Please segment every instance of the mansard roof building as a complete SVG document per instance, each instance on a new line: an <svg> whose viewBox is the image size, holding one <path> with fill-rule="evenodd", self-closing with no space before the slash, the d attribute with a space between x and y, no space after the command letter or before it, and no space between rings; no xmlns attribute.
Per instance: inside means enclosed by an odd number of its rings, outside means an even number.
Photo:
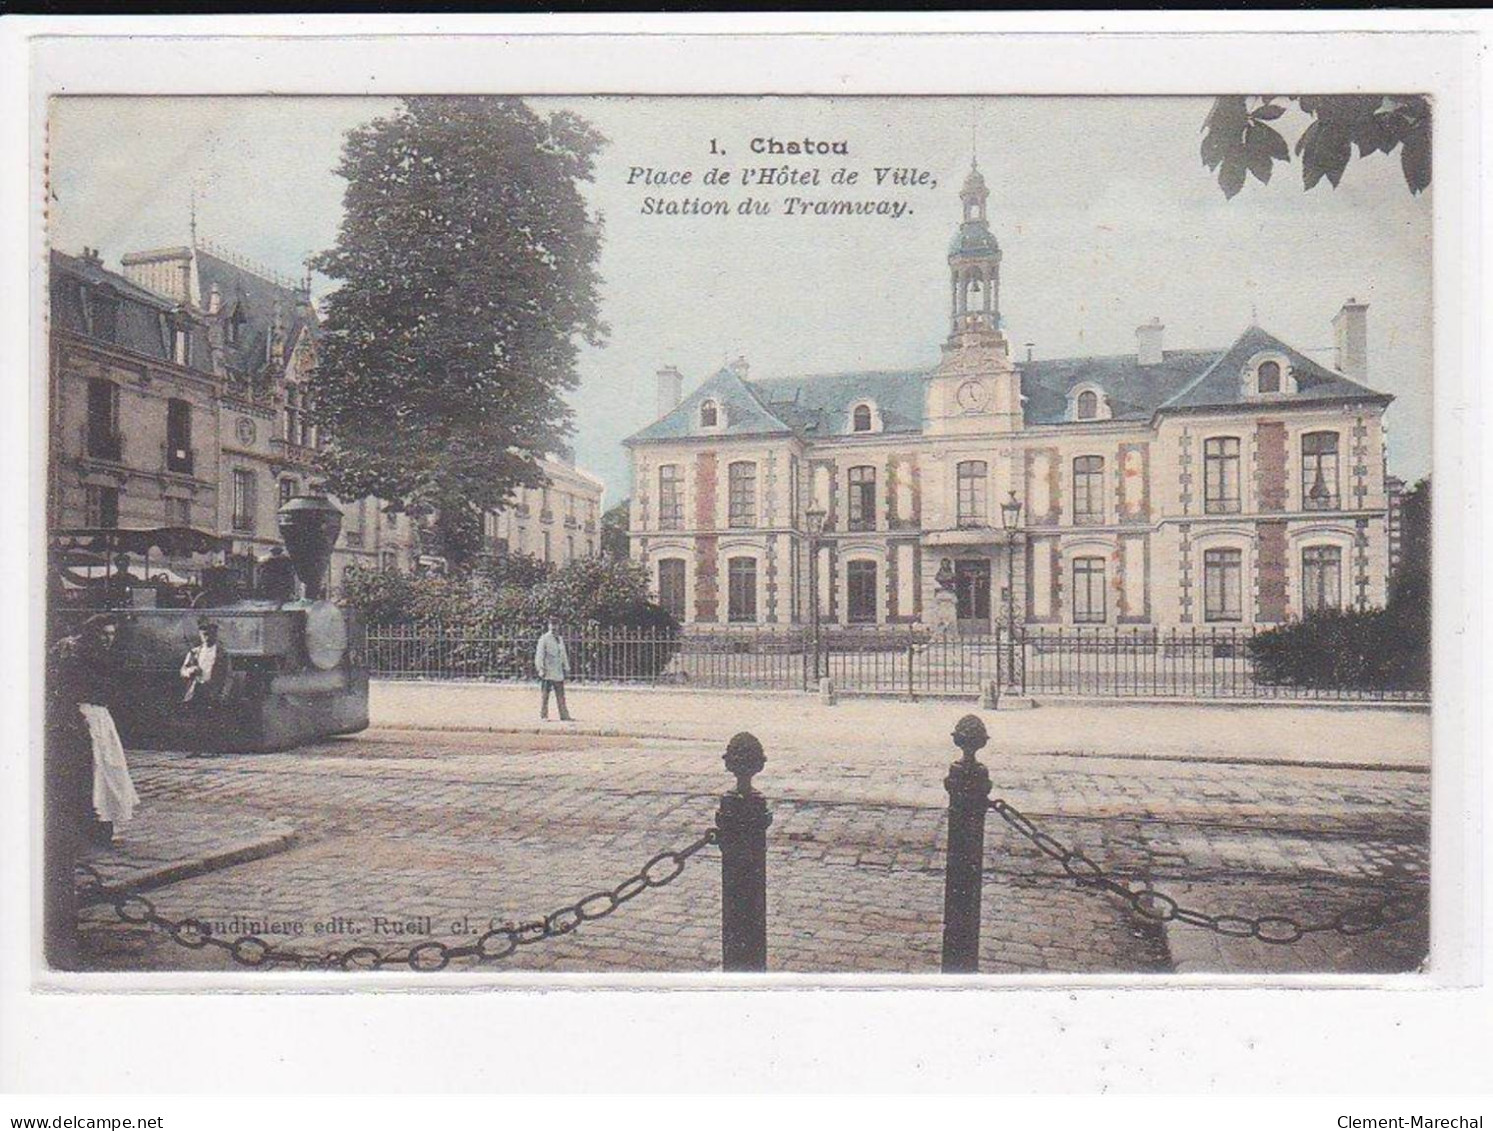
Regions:
<svg viewBox="0 0 1493 1131"><path fill-rule="evenodd" d="M658 419L628 439L633 471L632 553L650 569L661 601L686 624L805 624L814 595L822 621L842 625L933 624L985 632L1005 621L1058 625L1269 625L1322 608L1380 606L1386 597L1389 549L1383 413L1391 398L1367 386L1366 305L1349 299L1333 319L1337 350L1331 369L1255 324L1225 347L1168 351L1159 319L1138 327L1136 352L1122 356L1014 360L999 314L1001 249L987 219L988 188L974 168L961 190L962 218L949 249L950 329L936 368L753 380L743 361L724 368L681 400L682 375L670 367L659 372Z"/></svg>

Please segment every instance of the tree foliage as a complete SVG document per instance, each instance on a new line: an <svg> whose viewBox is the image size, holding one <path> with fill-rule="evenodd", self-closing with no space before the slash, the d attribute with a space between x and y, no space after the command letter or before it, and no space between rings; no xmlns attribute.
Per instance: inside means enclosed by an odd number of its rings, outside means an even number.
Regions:
<svg viewBox="0 0 1493 1131"><path fill-rule="evenodd" d="M1232 96L1217 97L1203 127L1201 158L1206 167L1215 172L1224 195L1232 199L1244 186L1247 175L1268 184L1276 162L1291 163L1293 151L1277 127L1292 105L1308 122L1297 138L1294 151L1301 160L1304 189L1310 190L1324 178L1336 189L1356 149L1359 159L1379 152L1391 154L1398 150L1403 174L1412 195L1422 192L1431 182L1431 108L1427 99L1419 96L1378 95Z"/></svg>
<svg viewBox="0 0 1493 1131"><path fill-rule="evenodd" d="M668 613L650 599L647 570L630 560L596 556L576 559L558 568L525 555L514 555L466 577L410 575L394 571L361 571L348 574L343 583L342 598L370 622L436 625L467 631L498 632L532 628L550 620L571 627L670 629L677 626Z"/></svg>
<svg viewBox="0 0 1493 1131"><path fill-rule="evenodd" d="M618 558L628 558L630 554L630 497L609 508L601 517L600 546L603 555Z"/></svg>
<svg viewBox="0 0 1493 1131"><path fill-rule="evenodd" d="M599 316L597 261L601 238L600 219L588 215L578 184L592 179L594 156L606 142L588 123L568 112L539 116L517 99L502 97L411 97L390 116L348 131L337 172L348 181L337 245L312 259L312 266L341 283L325 302L312 410L329 437L323 457L331 488L342 497L378 496L430 524L434 550L458 569L471 561L480 543L482 511L500 507L516 487L542 485L541 456L560 447L572 426L563 394L577 385L575 366L580 341L599 346L608 333Z"/></svg>

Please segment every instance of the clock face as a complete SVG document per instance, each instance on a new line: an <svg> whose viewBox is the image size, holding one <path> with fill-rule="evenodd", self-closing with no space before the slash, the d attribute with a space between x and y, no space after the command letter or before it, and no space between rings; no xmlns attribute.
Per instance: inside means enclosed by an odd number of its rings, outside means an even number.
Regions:
<svg viewBox="0 0 1493 1131"><path fill-rule="evenodd" d="M252 444L256 437L256 431L255 422L247 416L240 416L237 421L236 430L238 438L243 444Z"/></svg>
<svg viewBox="0 0 1493 1131"><path fill-rule="evenodd" d="M983 383L976 381L970 381L963 384L957 392L957 399L960 406L967 411L975 411L984 407L987 399L987 390Z"/></svg>

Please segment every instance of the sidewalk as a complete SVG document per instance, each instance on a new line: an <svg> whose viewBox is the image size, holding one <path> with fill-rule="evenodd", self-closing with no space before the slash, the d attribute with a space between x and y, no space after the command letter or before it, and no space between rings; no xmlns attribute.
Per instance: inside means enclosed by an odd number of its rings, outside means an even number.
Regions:
<svg viewBox="0 0 1493 1131"><path fill-rule="evenodd" d="M955 755L948 736L955 721L974 707L961 702L846 699L829 708L811 694L682 692L662 690L571 687L569 696L576 723L542 722L538 719L538 689L528 685L374 681L371 686L371 724L380 728L517 731L706 741L722 746L736 731L749 730L762 740L771 759L775 749L843 761L870 747L877 762L898 751ZM992 734L983 761L1009 754L1072 754L1147 760L1313 765L1425 772L1430 766L1431 717L1424 710L1350 709L1309 705L1117 704L1044 705L1028 711L978 711Z"/></svg>
<svg viewBox="0 0 1493 1131"><path fill-rule="evenodd" d="M112 847L91 847L79 857L79 863L91 866L100 875L104 894L145 890L285 851L295 843L295 830L285 822L248 813L226 814L216 809L143 806L136 819L120 829Z"/></svg>

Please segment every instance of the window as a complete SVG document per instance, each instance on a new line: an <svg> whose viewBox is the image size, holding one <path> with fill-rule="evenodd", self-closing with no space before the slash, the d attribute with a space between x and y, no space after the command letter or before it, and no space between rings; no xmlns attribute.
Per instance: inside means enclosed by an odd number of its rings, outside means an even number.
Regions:
<svg viewBox="0 0 1493 1131"><path fill-rule="evenodd" d="M1095 420L1098 415L1098 395L1089 389L1079 394L1076 405L1076 415L1079 420Z"/></svg>
<svg viewBox="0 0 1493 1131"><path fill-rule="evenodd" d="M87 454L94 458L119 461L122 455L119 428L119 398L118 387L112 382L92 377L88 383L87 408Z"/></svg>
<svg viewBox="0 0 1493 1131"><path fill-rule="evenodd" d="M876 525L876 503L875 468L870 466L851 467L848 472L849 492L849 518L848 525L850 530L874 530Z"/></svg>
<svg viewBox="0 0 1493 1131"><path fill-rule="evenodd" d="M1341 608L1341 574L1342 552L1338 546L1313 546L1302 549L1302 610L1308 614L1323 610L1333 610Z"/></svg>
<svg viewBox="0 0 1493 1131"><path fill-rule="evenodd" d="M1237 549L1212 549L1204 553L1205 621L1242 621L1242 552Z"/></svg>
<svg viewBox="0 0 1493 1131"><path fill-rule="evenodd" d="M119 508L119 488L106 486L88 485L86 489L86 525L95 528L114 528L118 526Z"/></svg>
<svg viewBox="0 0 1493 1131"><path fill-rule="evenodd" d="M283 506L297 495L298 483L292 478L282 478L278 483L279 505Z"/></svg>
<svg viewBox="0 0 1493 1131"><path fill-rule="evenodd" d="M548 564L551 560L551 534L548 530L542 531L542 561Z"/></svg>
<svg viewBox="0 0 1493 1131"><path fill-rule="evenodd" d="M167 441L166 462L168 470L188 474L193 471L191 404L183 399L170 398L167 405Z"/></svg>
<svg viewBox="0 0 1493 1131"><path fill-rule="evenodd" d="M349 522L344 534L345 544L350 547L363 547L366 525L366 515L367 499L362 499L350 509Z"/></svg>
<svg viewBox="0 0 1493 1131"><path fill-rule="evenodd" d="M1072 561L1073 587L1073 623L1105 623L1107 616L1105 578L1105 560L1101 557L1079 557Z"/></svg>
<svg viewBox="0 0 1493 1131"><path fill-rule="evenodd" d="M733 527L752 527L756 525L756 464L752 462L736 462L729 465L728 474L728 526Z"/></svg>
<svg viewBox="0 0 1493 1131"><path fill-rule="evenodd" d="M1205 479L1204 490L1205 513L1212 514L1240 512L1240 479L1239 475L1240 441L1233 437L1208 438L1204 444Z"/></svg>
<svg viewBox="0 0 1493 1131"><path fill-rule="evenodd" d="M1256 373L1258 393L1263 394L1279 393L1281 389L1281 365L1275 361L1264 361L1258 367Z"/></svg>
<svg viewBox="0 0 1493 1131"><path fill-rule="evenodd" d="M847 619L849 623L875 623L877 618L877 564L872 561L860 560L847 563Z"/></svg>
<svg viewBox="0 0 1493 1131"><path fill-rule="evenodd" d="M1073 511L1075 524L1103 524L1105 517L1104 494L1104 459L1097 456L1083 456L1075 459L1073 465Z"/></svg>
<svg viewBox="0 0 1493 1131"><path fill-rule="evenodd" d="M566 561L574 561L576 557L574 535L567 533L566 538Z"/></svg>
<svg viewBox="0 0 1493 1131"><path fill-rule="evenodd" d="M853 409L852 431L859 433L872 431L872 414L870 406L865 404L860 404Z"/></svg>
<svg viewBox="0 0 1493 1131"><path fill-rule="evenodd" d="M190 337L188 328L179 325L173 327L172 336L173 345L172 352L172 360L180 366L188 366L191 360Z"/></svg>
<svg viewBox="0 0 1493 1131"><path fill-rule="evenodd" d="M686 563L684 559L673 558L660 560L658 579L659 605L676 620L683 623L686 613Z"/></svg>
<svg viewBox="0 0 1493 1131"><path fill-rule="evenodd" d="M500 554L506 552L506 545L501 542L500 521L498 513L486 510L483 514L483 532L482 536L483 552L490 554Z"/></svg>
<svg viewBox="0 0 1493 1131"><path fill-rule="evenodd" d="M800 497L800 466L798 457L790 454L789 463L789 516L790 526L797 529L799 521Z"/></svg>
<svg viewBox="0 0 1493 1131"><path fill-rule="evenodd" d="M728 560L728 621L733 622L752 622L756 620L757 603L756 562L755 558L737 557Z"/></svg>
<svg viewBox="0 0 1493 1131"><path fill-rule="evenodd" d="M1302 510L1335 510L1340 504L1338 489L1338 453L1339 437L1337 432L1315 432L1302 435Z"/></svg>
<svg viewBox="0 0 1493 1131"><path fill-rule="evenodd" d="M97 291L92 291L88 309L90 334L95 337L111 343L117 339L119 302L114 296Z"/></svg>
<svg viewBox="0 0 1493 1131"><path fill-rule="evenodd" d="M380 557L380 561L381 569L386 572L392 572L397 570L397 553L393 550L382 550Z"/></svg>
<svg viewBox="0 0 1493 1131"><path fill-rule="evenodd" d="M178 498L168 497L165 501L165 510L166 526L190 527L192 522L191 503L190 498Z"/></svg>
<svg viewBox="0 0 1493 1131"><path fill-rule="evenodd" d="M682 529L684 508L682 482L678 465L668 464L659 467L659 530L675 530Z"/></svg>
<svg viewBox="0 0 1493 1131"><path fill-rule="evenodd" d="M285 439L288 444L303 445L305 441L302 405L299 387L294 383L286 385L284 416Z"/></svg>
<svg viewBox="0 0 1493 1131"><path fill-rule="evenodd" d="M235 469L232 474L232 501L231 524L235 531L253 533L256 525L256 483L254 473L246 469Z"/></svg>
<svg viewBox="0 0 1493 1131"><path fill-rule="evenodd" d="M987 465L985 461L964 461L957 465L957 523L960 528L983 527L988 524L987 488Z"/></svg>
<svg viewBox="0 0 1493 1131"><path fill-rule="evenodd" d="M700 406L699 412L701 428L714 428L718 426L718 407L714 401L706 400Z"/></svg>
<svg viewBox="0 0 1493 1131"><path fill-rule="evenodd" d="M541 489L541 521L547 522L552 521L553 517L551 506L550 488L546 486Z"/></svg>
<svg viewBox="0 0 1493 1131"><path fill-rule="evenodd" d="M243 328L246 320L241 307L236 306L227 326L227 340L229 345L237 346L241 343Z"/></svg>

